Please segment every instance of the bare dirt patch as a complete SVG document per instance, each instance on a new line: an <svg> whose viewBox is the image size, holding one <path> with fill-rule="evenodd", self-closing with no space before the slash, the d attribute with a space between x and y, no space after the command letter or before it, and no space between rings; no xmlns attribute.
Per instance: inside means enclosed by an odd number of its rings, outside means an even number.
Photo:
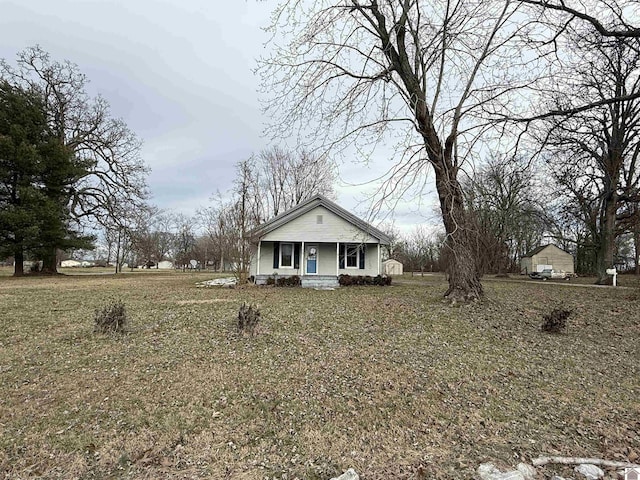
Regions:
<svg viewBox="0 0 640 480"><path fill-rule="evenodd" d="M233 300L229 298L216 298L212 299L206 299L190 300L192 299L186 300L177 300L172 303L179 305L192 305L213 304L223 302L230 302Z"/></svg>

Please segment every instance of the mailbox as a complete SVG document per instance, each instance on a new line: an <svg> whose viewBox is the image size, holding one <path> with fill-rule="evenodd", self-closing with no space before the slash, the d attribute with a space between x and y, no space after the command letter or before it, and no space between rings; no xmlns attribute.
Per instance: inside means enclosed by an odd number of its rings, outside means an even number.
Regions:
<svg viewBox="0 0 640 480"><path fill-rule="evenodd" d="M615 268L611 269L607 269L606 271L606 274L611 275L615 275L617 273Z"/></svg>

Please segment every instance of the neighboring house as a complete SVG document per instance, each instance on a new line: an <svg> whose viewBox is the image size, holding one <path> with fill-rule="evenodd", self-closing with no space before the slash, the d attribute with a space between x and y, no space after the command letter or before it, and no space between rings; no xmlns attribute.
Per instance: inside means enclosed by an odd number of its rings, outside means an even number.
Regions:
<svg viewBox="0 0 640 480"><path fill-rule="evenodd" d="M574 274L574 259L572 255L556 246L549 243L549 245L539 246L521 258L521 274L529 274L547 269L552 269L558 271Z"/></svg>
<svg viewBox="0 0 640 480"><path fill-rule="evenodd" d="M382 273L381 246L389 244L390 240L387 235L347 211L321 195L317 195L264 223L250 233L254 244L250 270L257 284L264 284L269 276L287 277L296 275L301 277L302 286L313 287L338 286L338 276L342 274L375 276Z"/></svg>
<svg viewBox="0 0 640 480"><path fill-rule="evenodd" d="M165 260L163 261L158 262L157 267L159 269L173 269L174 267L173 263L170 261Z"/></svg>
<svg viewBox="0 0 640 480"><path fill-rule="evenodd" d="M403 275L403 264L395 259L389 259L385 261L384 260L383 264L383 273L390 276L397 275Z"/></svg>

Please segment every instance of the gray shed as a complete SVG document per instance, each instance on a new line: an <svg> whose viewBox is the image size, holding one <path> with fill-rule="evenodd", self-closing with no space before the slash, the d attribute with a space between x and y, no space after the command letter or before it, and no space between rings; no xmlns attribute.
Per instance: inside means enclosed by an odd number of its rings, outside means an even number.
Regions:
<svg viewBox="0 0 640 480"><path fill-rule="evenodd" d="M569 253L552 244L539 246L522 257L521 262L521 274L530 274L535 272L539 272L545 269L551 269L573 274L574 272L574 257Z"/></svg>
<svg viewBox="0 0 640 480"><path fill-rule="evenodd" d="M383 269L383 273L388 276L401 275L403 274L403 264L396 260L392 259L388 259L382 263Z"/></svg>

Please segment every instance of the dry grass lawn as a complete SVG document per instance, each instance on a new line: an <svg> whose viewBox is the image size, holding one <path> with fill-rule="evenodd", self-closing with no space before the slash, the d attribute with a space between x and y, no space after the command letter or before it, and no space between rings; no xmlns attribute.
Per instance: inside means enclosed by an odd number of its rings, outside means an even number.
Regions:
<svg viewBox="0 0 640 480"><path fill-rule="evenodd" d="M488 299L480 305L450 308L439 300L445 286L437 276L388 287L352 287L331 291L278 288L197 289L194 282L210 278L205 274L158 273L150 274L17 279L0 277L0 470L6 478L134 478L327 479L353 466L364 479L412 479L421 465L429 478L470 478L478 463L489 460L505 467L544 453L626 459L640 454L640 291L632 289L592 289L536 283L485 282ZM93 310L117 299L125 301L130 317L129 332L121 337L93 333ZM258 304L264 317L255 337L237 336L233 320L243 300ZM566 333L558 336L539 332L542 315L558 304L576 309Z"/></svg>

